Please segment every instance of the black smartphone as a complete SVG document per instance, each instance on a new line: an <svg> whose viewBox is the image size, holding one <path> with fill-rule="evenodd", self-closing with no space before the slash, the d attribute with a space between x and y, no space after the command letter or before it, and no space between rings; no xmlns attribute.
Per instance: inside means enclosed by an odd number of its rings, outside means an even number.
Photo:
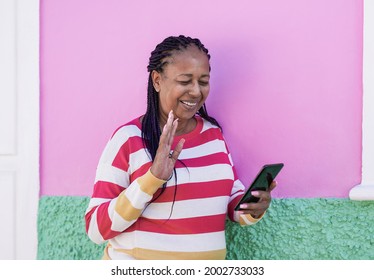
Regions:
<svg viewBox="0 0 374 280"><path fill-rule="evenodd" d="M269 187L284 165L283 163L277 163L275 164L270 164L264 165L242 198L237 205L236 204L235 211L240 210L240 205L243 203L254 203L258 202L259 198L252 196L251 193L252 191L259 190L266 191Z"/></svg>

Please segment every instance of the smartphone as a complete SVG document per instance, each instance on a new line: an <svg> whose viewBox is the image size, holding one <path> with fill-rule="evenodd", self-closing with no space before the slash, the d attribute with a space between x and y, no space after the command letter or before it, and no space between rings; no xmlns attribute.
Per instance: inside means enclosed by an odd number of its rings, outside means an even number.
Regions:
<svg viewBox="0 0 374 280"><path fill-rule="evenodd" d="M284 165L283 163L277 163L275 164L270 164L264 165L244 195L235 208L236 211L240 209L240 205L243 203L254 203L258 202L259 198L251 195L251 192L257 190L266 191L269 187Z"/></svg>

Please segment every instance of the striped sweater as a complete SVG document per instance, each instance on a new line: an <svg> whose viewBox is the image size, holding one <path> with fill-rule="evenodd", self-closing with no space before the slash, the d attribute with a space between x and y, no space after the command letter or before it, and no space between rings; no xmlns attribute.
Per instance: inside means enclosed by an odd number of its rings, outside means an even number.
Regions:
<svg viewBox="0 0 374 280"><path fill-rule="evenodd" d="M177 176L170 179L164 192L155 202L149 203L161 190L161 186L166 182L153 176L149 170L152 163L142 141L140 120L136 119L117 129L107 144L100 159L97 169L93 193L85 215L86 231L90 239L97 244L109 241L104 253L104 258L113 259L224 259L226 254L225 233L225 224L227 216L234 221L234 208L243 194L244 186L238 179L226 144L220 129L207 121L197 116L197 126L193 131L182 136L175 136L174 146L183 136L185 143L176 165ZM243 224L253 224L259 221L247 215L242 215L239 222Z"/></svg>

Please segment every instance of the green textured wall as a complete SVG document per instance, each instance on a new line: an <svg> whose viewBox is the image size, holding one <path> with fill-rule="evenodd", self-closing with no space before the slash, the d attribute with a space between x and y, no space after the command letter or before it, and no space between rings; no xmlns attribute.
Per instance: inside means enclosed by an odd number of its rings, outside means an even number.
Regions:
<svg viewBox="0 0 374 280"><path fill-rule="evenodd" d="M346 199L274 199L264 219L254 226L248 227L241 227L231 222L227 223L227 237L228 259L267 259L276 260L280 259L291 260L303 259L307 260L320 259L347 259L351 260L374 259L374 202L359 202ZM84 213L89 201L89 197L45 196L40 199L38 221L38 259L100 259L104 245L97 245L90 241L85 234Z"/></svg>

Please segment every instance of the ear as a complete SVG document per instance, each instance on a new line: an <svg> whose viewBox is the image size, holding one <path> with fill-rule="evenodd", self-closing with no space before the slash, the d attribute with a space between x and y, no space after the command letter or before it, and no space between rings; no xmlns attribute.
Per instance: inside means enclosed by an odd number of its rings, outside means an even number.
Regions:
<svg viewBox="0 0 374 280"><path fill-rule="evenodd" d="M151 74L153 85L153 86L157 92L159 92L161 87L160 84L161 78L161 74L155 70L153 70Z"/></svg>

